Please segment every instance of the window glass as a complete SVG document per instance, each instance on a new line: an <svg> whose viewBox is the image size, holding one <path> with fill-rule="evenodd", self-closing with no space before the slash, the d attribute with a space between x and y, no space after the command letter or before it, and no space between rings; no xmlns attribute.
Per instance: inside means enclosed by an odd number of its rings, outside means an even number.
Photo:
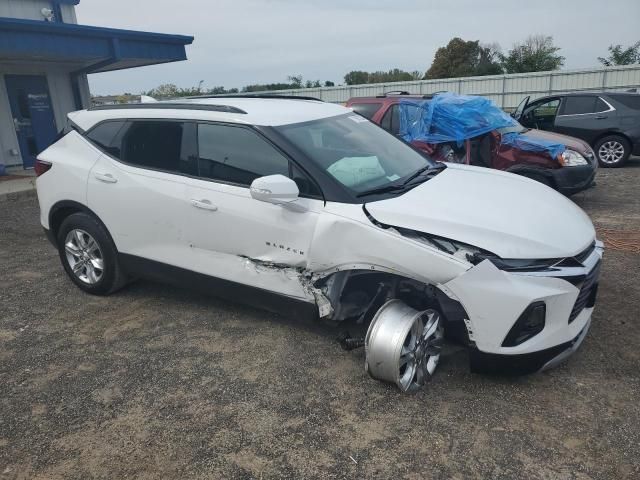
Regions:
<svg viewBox="0 0 640 480"><path fill-rule="evenodd" d="M596 100L595 112L598 113L608 111L610 107L600 98L598 97ZM639 103L639 107L640 109L640 105Z"/></svg>
<svg viewBox="0 0 640 480"><path fill-rule="evenodd" d="M370 120L372 119L375 114L379 109L382 103L358 103L356 104L352 104L351 107L357 113L361 115Z"/></svg>
<svg viewBox="0 0 640 480"><path fill-rule="evenodd" d="M555 116L557 112L558 108L560 104L560 100L556 98L547 102L541 103L535 106L532 110L533 116L538 117L548 117Z"/></svg>
<svg viewBox="0 0 640 480"><path fill-rule="evenodd" d="M399 109L398 105L392 105L386 112L382 119L381 124L382 128L395 135L399 134L400 121L399 116Z"/></svg>
<svg viewBox="0 0 640 480"><path fill-rule="evenodd" d="M315 183L297 166L295 164L291 164L291 178L296 182L301 196L322 197L322 195L319 189Z"/></svg>
<svg viewBox="0 0 640 480"><path fill-rule="evenodd" d="M620 95L610 95L615 101L619 102L629 108L637 110L640 110L640 94L624 94Z"/></svg>
<svg viewBox="0 0 640 480"><path fill-rule="evenodd" d="M195 175L195 162L190 162L188 158L182 158L183 146L187 138L185 134L186 124L181 122L165 121L148 121L132 121L122 138L121 159L125 162L137 166L170 172L174 172Z"/></svg>
<svg viewBox="0 0 640 480"><path fill-rule="evenodd" d="M122 128L126 121L108 121L98 125L89 131L86 135L95 145L105 152L119 159L121 155L120 145L116 138L118 133Z"/></svg>
<svg viewBox="0 0 640 480"><path fill-rule="evenodd" d="M565 104L563 114L565 115L584 114L593 113L597 110L595 110L596 101L597 97L591 96L569 96L565 98Z"/></svg>
<svg viewBox="0 0 640 480"><path fill-rule="evenodd" d="M303 152L312 161L343 185L357 194L395 182L408 177L423 168L435 167L435 164L392 135L381 132L378 127L357 115L349 114L341 116L328 118L308 122L277 127L278 131Z"/></svg>
<svg viewBox="0 0 640 480"><path fill-rule="evenodd" d="M287 159L266 141L254 132L246 128L222 125L204 124L198 124L198 160L200 176L216 180L244 185L250 185L255 178L270 175L281 174L289 177L289 163Z"/></svg>

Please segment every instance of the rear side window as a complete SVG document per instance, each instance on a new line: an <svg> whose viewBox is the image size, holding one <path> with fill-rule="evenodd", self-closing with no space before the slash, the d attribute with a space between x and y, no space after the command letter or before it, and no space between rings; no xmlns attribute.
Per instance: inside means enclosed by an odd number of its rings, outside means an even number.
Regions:
<svg viewBox="0 0 640 480"><path fill-rule="evenodd" d="M126 123L125 121L107 121L98 125L94 128L87 132L86 137L98 147L105 152L116 158L120 158L121 150L118 139L118 135Z"/></svg>
<svg viewBox="0 0 640 480"><path fill-rule="evenodd" d="M633 95L611 95L611 98L629 108L636 110L640 110L640 94L635 94Z"/></svg>
<svg viewBox="0 0 640 480"><path fill-rule="evenodd" d="M592 96L571 96L565 98L565 104L564 106L563 115L570 115L581 114L596 113L596 100L598 100L598 97Z"/></svg>
<svg viewBox="0 0 640 480"><path fill-rule="evenodd" d="M383 117L381 124L382 128L395 135L399 134L400 123L399 114L399 108L397 104L391 106L387 111Z"/></svg>
<svg viewBox="0 0 640 480"><path fill-rule="evenodd" d="M375 114L380 108L382 104L380 103L357 103L351 105L351 108L357 113L361 115L370 120L372 119Z"/></svg>
<svg viewBox="0 0 640 480"><path fill-rule="evenodd" d="M189 151L188 144L190 139L187 133L187 123L172 121L131 121L122 137L120 159L124 162L136 166L158 170L197 175L197 169L195 162L182 153Z"/></svg>
<svg viewBox="0 0 640 480"><path fill-rule="evenodd" d="M198 164L201 177L242 185L250 185L254 179L262 176L278 174L289 176L289 161L269 143L254 132L244 127L208 124L198 124Z"/></svg>

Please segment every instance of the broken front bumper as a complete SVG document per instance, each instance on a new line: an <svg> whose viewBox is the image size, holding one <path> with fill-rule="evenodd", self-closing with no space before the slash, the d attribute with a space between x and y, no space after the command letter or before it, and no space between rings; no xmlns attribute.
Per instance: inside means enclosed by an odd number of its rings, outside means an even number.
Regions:
<svg viewBox="0 0 640 480"><path fill-rule="evenodd" d="M560 364L570 357L580 346L586 336L591 324L590 313L589 311L589 319L586 324L577 336L571 341L546 349L540 351L517 355L510 355L492 354L481 352L476 348L472 349L470 356L471 370L476 373L503 373L515 375L522 375L546 370L554 367Z"/></svg>
<svg viewBox="0 0 640 480"><path fill-rule="evenodd" d="M597 290L599 269L603 251L602 245L599 241L578 266L559 268L542 272L512 273L501 270L486 260L444 285L444 292L453 296L461 303L468 316L465 320L469 338L473 346L471 353L472 368L476 371L498 370L516 373L529 373L554 366L566 358L578 348L589 328ZM545 306L544 326L536 333L519 343L511 343L506 339L520 318L531 306L541 304Z"/></svg>

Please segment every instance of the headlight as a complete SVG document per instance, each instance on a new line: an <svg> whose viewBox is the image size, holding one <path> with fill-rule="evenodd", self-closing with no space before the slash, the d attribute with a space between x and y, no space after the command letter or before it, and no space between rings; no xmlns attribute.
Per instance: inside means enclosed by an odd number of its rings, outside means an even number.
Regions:
<svg viewBox="0 0 640 480"><path fill-rule="evenodd" d="M546 271L551 270L560 263L561 263L563 259L506 259L500 258L494 255L486 255L478 253L467 256L468 261L473 264L476 265L485 260L489 260L500 270L516 272L539 271Z"/></svg>
<svg viewBox="0 0 640 480"><path fill-rule="evenodd" d="M573 150L565 150L560 156L560 162L564 167L574 166L587 165L588 163L586 159L579 153Z"/></svg>

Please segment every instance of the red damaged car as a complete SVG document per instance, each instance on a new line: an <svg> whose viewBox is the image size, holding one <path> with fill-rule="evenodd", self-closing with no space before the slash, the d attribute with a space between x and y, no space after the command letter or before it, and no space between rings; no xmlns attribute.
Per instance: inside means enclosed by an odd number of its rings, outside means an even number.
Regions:
<svg viewBox="0 0 640 480"><path fill-rule="evenodd" d="M411 95L406 92L391 92L381 96L350 98L346 106L392 133L402 138L435 160L448 162L463 163L502 170L522 175L543 183L567 195L573 194L591 187L594 183L597 161L594 152L587 143L579 139L555 133L525 128L486 98L445 93L429 96Z"/></svg>

